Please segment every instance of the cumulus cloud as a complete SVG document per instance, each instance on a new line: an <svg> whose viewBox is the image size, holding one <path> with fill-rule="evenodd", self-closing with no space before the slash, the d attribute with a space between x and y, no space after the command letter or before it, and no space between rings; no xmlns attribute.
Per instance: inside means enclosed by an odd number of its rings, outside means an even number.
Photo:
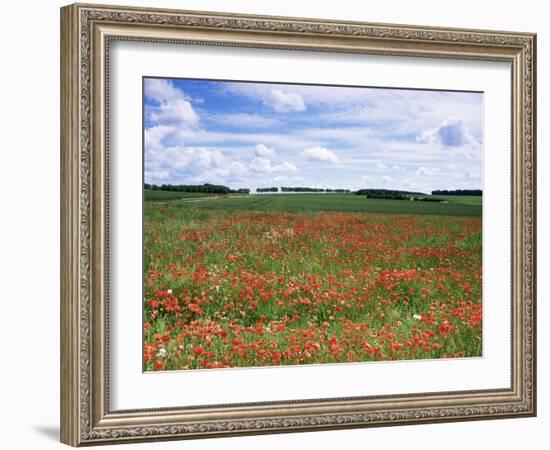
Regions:
<svg viewBox="0 0 550 450"><path fill-rule="evenodd" d="M199 122L199 118L192 105L183 92L167 80L159 79L146 79L144 85L144 94L146 98L154 102L156 105L148 105L147 110L148 114L147 119L153 123L153 126L170 126L180 128L195 128Z"/></svg>
<svg viewBox="0 0 550 450"><path fill-rule="evenodd" d="M271 159L264 157L255 157L251 164L251 168L257 172L269 173L280 172L296 172L298 169L295 164L287 161L284 161L280 164L273 165Z"/></svg>
<svg viewBox="0 0 550 450"><path fill-rule="evenodd" d="M339 160L336 154L331 151L319 146L306 149L303 152L309 160L314 161L323 161L335 163Z"/></svg>
<svg viewBox="0 0 550 450"><path fill-rule="evenodd" d="M274 166L272 171L275 172L296 172L298 169L295 164L292 163L287 161L283 161L281 164Z"/></svg>
<svg viewBox="0 0 550 450"><path fill-rule="evenodd" d="M189 147L178 146L166 148L160 151L150 152L146 154L145 164L147 168L144 181L154 183L169 179L171 183L208 182L235 179L247 175L250 170L243 162L229 159L219 151L201 147Z"/></svg>
<svg viewBox="0 0 550 450"><path fill-rule="evenodd" d="M481 178L479 174L471 172L467 172L464 174L464 178L468 180L480 180Z"/></svg>
<svg viewBox="0 0 550 450"><path fill-rule="evenodd" d="M276 151L272 148L270 148L263 144L257 144L255 148L255 152L256 156L263 157L269 157L274 155Z"/></svg>
<svg viewBox="0 0 550 450"><path fill-rule="evenodd" d="M156 157L153 163L157 165L163 165L168 169L170 168L178 170L185 169L191 172L198 170L222 166L225 161L224 156L218 150L211 150L201 147L169 147L160 152L156 153Z"/></svg>
<svg viewBox="0 0 550 450"><path fill-rule="evenodd" d="M239 161L232 161L222 167L216 167L210 170L208 170L194 177L194 181L208 182L209 179L225 180L230 179L234 179L242 177L248 174L249 170L246 165Z"/></svg>
<svg viewBox="0 0 550 450"><path fill-rule="evenodd" d="M301 181L305 180L305 177L301 176L294 176L280 175L276 175L278 176L273 177L273 181L276 182L294 182Z"/></svg>
<svg viewBox="0 0 550 450"><path fill-rule="evenodd" d="M199 118L189 101L182 99L172 99L174 100L163 102L154 110L150 114L149 118L152 122L165 125L169 125L189 127L195 127L199 123Z"/></svg>
<svg viewBox="0 0 550 450"><path fill-rule="evenodd" d="M416 176L431 176L436 174L440 171L439 168L431 167L429 167L419 166L415 172Z"/></svg>
<svg viewBox="0 0 550 450"><path fill-rule="evenodd" d="M202 82L198 81L147 79L144 84L145 105L145 124L144 137L146 182L178 184L182 183L197 184L207 182L227 185L233 188L266 185L301 185L358 189L363 187L406 188L426 192L433 188L477 188L482 172L482 95L466 93L441 93L417 91L343 88L257 83ZM202 105L199 97L206 99Z"/></svg>
<svg viewBox="0 0 550 450"><path fill-rule="evenodd" d="M259 129L273 127L281 123L279 119L268 117L258 114L248 113L209 113L206 118L218 125L222 125L230 127L240 128L243 127Z"/></svg>
<svg viewBox="0 0 550 450"><path fill-rule="evenodd" d="M149 152L159 150L163 147L163 140L170 134L174 132L174 128L168 126L159 125L148 128L145 129L144 138L145 149Z"/></svg>
<svg viewBox="0 0 550 450"><path fill-rule="evenodd" d="M166 170L146 170L144 174L144 175L146 182L148 182L152 184L160 184L169 179L170 175L168 171Z"/></svg>
<svg viewBox="0 0 550 450"><path fill-rule="evenodd" d="M150 78L146 78L144 81L144 94L146 98L159 102L164 102L176 99L185 99L185 96L183 92L175 87L169 80Z"/></svg>
<svg viewBox="0 0 550 450"><path fill-rule="evenodd" d="M420 135L417 136L417 142L422 143L426 143L450 148L457 147L470 146L479 147L479 144L470 132L461 119L455 118L451 118L440 123L437 127L423 131Z"/></svg>
<svg viewBox="0 0 550 450"><path fill-rule="evenodd" d="M296 93L286 93L279 89L271 90L269 97L263 103L272 108L278 112L301 112L306 110L306 106L302 96Z"/></svg>

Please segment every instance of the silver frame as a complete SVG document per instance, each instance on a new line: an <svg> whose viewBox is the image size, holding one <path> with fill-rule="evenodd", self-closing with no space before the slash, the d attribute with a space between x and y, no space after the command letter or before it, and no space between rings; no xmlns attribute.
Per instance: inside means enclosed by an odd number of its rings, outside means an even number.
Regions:
<svg viewBox="0 0 550 450"><path fill-rule="evenodd" d="M527 33L441 28L234 14L75 4L61 8L61 427L61 441L74 446L168 439L175 439L391 425L534 416L536 412L535 262L536 258L535 133L536 34ZM509 389L311 400L149 410L110 411L108 394L108 210L108 78L109 44L115 40L229 46L439 58L509 61L512 68L512 184L512 325L512 383Z"/></svg>

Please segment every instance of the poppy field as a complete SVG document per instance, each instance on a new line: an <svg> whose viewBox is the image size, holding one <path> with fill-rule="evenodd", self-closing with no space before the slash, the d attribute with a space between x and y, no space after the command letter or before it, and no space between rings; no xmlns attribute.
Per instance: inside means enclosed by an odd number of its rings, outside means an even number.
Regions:
<svg viewBox="0 0 550 450"><path fill-rule="evenodd" d="M261 196L183 200L160 202L146 201L144 208L144 255L143 362L145 371L200 369L468 357L482 356L482 222L480 205L457 205L453 215L452 203L435 205L395 201L391 205L407 206L407 214L380 213L380 201L353 198L359 196ZM283 197L293 198L291 207L285 208ZM439 208L445 212L440 214L423 208Z"/></svg>

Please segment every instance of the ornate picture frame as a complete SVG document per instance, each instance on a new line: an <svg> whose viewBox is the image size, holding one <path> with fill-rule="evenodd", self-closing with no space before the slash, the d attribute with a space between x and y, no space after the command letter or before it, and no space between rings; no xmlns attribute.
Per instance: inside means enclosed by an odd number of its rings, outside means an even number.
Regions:
<svg viewBox="0 0 550 450"><path fill-rule="evenodd" d="M61 442L74 446L160 440L303 431L515 417L536 416L536 185L536 35L528 33L426 27L220 13L75 4L61 8ZM132 410L113 410L110 406L109 371L109 191L109 81L110 45L116 41L151 42L169 44L195 44L276 50L290 50L481 61L501 61L511 64L511 246L511 385L507 388L442 392L411 393L394 395L284 401Z"/></svg>

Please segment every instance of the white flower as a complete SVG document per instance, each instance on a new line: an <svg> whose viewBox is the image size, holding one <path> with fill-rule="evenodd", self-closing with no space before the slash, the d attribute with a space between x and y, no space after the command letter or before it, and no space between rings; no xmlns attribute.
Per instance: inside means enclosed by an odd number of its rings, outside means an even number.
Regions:
<svg viewBox="0 0 550 450"><path fill-rule="evenodd" d="M422 318L422 316L418 314L414 314L413 317L413 319L417 320L421 320Z"/></svg>
<svg viewBox="0 0 550 450"><path fill-rule="evenodd" d="M157 355L158 357L162 357L166 356L167 351L166 350L165 348L160 348Z"/></svg>
<svg viewBox="0 0 550 450"><path fill-rule="evenodd" d="M167 292L170 296L171 295L173 291L170 289L168 289Z"/></svg>

